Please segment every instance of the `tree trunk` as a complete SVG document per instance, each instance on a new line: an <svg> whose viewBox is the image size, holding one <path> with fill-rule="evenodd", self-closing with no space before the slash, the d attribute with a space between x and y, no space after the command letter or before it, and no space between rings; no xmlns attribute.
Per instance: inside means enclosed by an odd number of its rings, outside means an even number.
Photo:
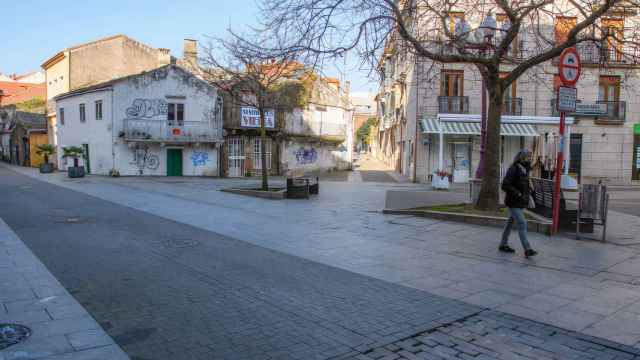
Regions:
<svg viewBox="0 0 640 360"><path fill-rule="evenodd" d="M500 166L501 141L500 130L503 96L502 89L498 88L497 84L488 83L489 101L489 105L487 119L486 144L484 156L482 161L483 165L482 173L483 175L481 188L476 206L479 210L497 210L499 206Z"/></svg>
<svg viewBox="0 0 640 360"><path fill-rule="evenodd" d="M44 153L43 156L44 154L44 163L47 164L49 163L49 159L48 154Z"/></svg>
<svg viewBox="0 0 640 360"><path fill-rule="evenodd" d="M266 142L267 138L266 134L264 110L262 108L259 110L260 116L260 136L261 140L260 142L261 162L261 166L262 172L261 176L262 180L262 191L268 191L268 170L267 165Z"/></svg>

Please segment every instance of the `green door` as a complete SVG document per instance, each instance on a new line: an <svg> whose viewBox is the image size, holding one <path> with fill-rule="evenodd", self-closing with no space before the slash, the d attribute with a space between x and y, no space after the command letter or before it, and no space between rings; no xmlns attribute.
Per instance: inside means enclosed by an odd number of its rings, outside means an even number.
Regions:
<svg viewBox="0 0 640 360"><path fill-rule="evenodd" d="M89 174L91 173L90 162L89 145L87 144L82 144L83 152L83 156L85 167L85 171L88 175Z"/></svg>
<svg viewBox="0 0 640 360"><path fill-rule="evenodd" d="M167 149L167 176L182 176L182 149Z"/></svg>

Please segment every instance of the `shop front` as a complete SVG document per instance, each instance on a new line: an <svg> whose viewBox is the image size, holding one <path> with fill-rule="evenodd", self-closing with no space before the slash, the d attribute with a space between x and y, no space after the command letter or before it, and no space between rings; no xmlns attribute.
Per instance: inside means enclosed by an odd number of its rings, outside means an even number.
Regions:
<svg viewBox="0 0 640 360"><path fill-rule="evenodd" d="M428 159L425 173L426 181L431 181L432 176L437 172L448 174L453 183L466 183L473 178L480 162L480 139L481 123L479 115L456 114L440 114L434 119L424 118L420 123L424 142L430 145L422 148L430 153L424 155L424 159ZM514 157L520 149L526 148L532 151L536 168L536 176L541 176L543 169L548 176L559 144L557 132L559 117L503 116L501 124L500 167L501 176L504 176ZM564 174L568 174L570 158L570 150L568 145L565 149L565 159ZM568 133L570 135L573 118L567 118Z"/></svg>

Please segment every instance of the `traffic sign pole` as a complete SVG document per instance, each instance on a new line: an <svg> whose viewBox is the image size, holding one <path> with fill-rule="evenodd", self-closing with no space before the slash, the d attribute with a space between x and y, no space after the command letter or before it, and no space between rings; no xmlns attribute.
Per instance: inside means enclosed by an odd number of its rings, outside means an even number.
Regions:
<svg viewBox="0 0 640 360"><path fill-rule="evenodd" d="M559 141L559 145L556 159L554 192L553 203L552 231L555 235L559 230L559 220L561 181L561 179L563 172L564 155L565 137L565 113L564 111L560 113Z"/></svg>
<svg viewBox="0 0 640 360"><path fill-rule="evenodd" d="M558 90L556 103L560 112L559 139L559 145L556 160L553 205L552 231L555 235L559 231L560 213L560 203L561 179L563 174L564 154L564 150L566 145L565 132L565 121L566 111L570 110L572 105L574 109L570 111L575 111L576 91L572 94L569 89L560 87ZM580 76L581 70L581 63L580 58L575 48L566 48L560 56L558 68L559 74L564 86L573 87L577 82Z"/></svg>

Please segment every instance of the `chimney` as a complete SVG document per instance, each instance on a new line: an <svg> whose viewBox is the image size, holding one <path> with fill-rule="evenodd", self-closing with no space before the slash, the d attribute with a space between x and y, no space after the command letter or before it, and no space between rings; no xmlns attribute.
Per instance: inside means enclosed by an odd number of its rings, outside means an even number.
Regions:
<svg viewBox="0 0 640 360"><path fill-rule="evenodd" d="M197 64L197 41L192 39L184 39L183 52L183 59L188 62L192 64Z"/></svg>
<svg viewBox="0 0 640 360"><path fill-rule="evenodd" d="M2 101L4 94L4 92L1 88L0 91L0 106L2 106Z"/></svg>
<svg viewBox="0 0 640 360"><path fill-rule="evenodd" d="M345 96L349 97L350 95L350 81L346 81L345 83L344 90Z"/></svg>
<svg viewBox="0 0 640 360"><path fill-rule="evenodd" d="M165 65L167 65L171 63L171 59L170 50L165 48L159 48L158 51L158 62L160 66Z"/></svg>

